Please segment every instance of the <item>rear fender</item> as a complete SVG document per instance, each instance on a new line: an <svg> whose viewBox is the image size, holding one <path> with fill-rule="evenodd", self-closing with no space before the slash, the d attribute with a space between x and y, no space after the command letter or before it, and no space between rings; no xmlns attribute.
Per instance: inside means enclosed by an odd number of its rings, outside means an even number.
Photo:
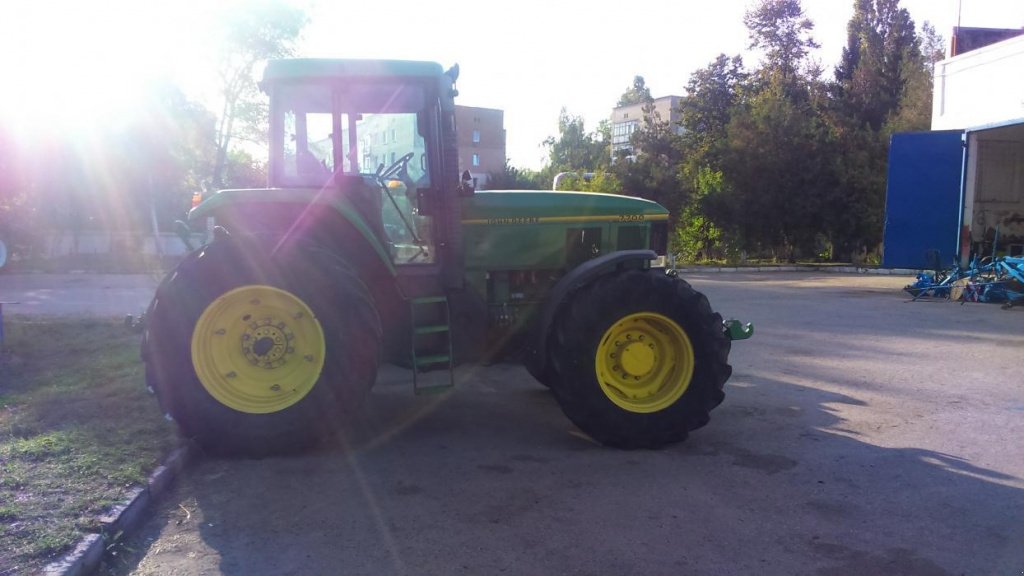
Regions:
<svg viewBox="0 0 1024 576"><path fill-rule="evenodd" d="M330 230L339 226L351 229L363 245L358 249L372 253L377 264L384 267L392 277L397 273L387 251L371 225L351 202L335 190L326 189L269 189L223 190L206 199L189 213L189 221L192 229L202 229L205 218L212 216L229 231L240 230L247 233L273 232L284 238L318 236L318 243L335 248L337 243L321 238L325 236L342 236L341 230Z"/></svg>

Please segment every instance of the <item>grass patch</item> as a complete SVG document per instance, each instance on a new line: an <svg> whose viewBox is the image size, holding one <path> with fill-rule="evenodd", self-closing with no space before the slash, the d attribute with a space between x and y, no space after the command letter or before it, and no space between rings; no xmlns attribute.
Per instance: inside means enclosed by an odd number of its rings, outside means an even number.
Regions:
<svg viewBox="0 0 1024 576"><path fill-rule="evenodd" d="M173 426L162 417L155 398L145 387L139 350L139 337L115 321L72 319L35 319L17 316L7 319L5 347L0 354L0 551L0 574L31 574L70 549L85 533L99 530L97 517L125 499L131 487L144 483L149 473L177 443Z"/></svg>

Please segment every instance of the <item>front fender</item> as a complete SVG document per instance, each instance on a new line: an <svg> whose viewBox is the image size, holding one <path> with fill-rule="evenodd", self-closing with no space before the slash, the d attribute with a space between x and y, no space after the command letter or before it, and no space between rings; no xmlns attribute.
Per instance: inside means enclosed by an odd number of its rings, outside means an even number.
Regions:
<svg viewBox="0 0 1024 576"><path fill-rule="evenodd" d="M546 349L548 336L556 314L559 308L571 292L589 283L602 276L630 266L648 267L650 261L657 258L657 254L651 250L623 250L609 253L587 261L573 269L557 283L551 292L540 316L533 328L533 332L524 362L531 373L536 376L544 374L547 361Z"/></svg>

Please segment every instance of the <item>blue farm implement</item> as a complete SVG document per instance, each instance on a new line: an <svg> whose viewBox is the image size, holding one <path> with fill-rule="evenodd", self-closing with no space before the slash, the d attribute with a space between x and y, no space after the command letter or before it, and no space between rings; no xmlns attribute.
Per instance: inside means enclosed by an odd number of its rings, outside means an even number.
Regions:
<svg viewBox="0 0 1024 576"><path fill-rule="evenodd" d="M915 283L908 285L903 289L915 299L934 298L965 302L989 302L1004 303L1004 309L1024 303L1024 258L1016 257L1001 257L997 258L974 259L967 267L954 266L944 271L926 272L919 274Z"/></svg>

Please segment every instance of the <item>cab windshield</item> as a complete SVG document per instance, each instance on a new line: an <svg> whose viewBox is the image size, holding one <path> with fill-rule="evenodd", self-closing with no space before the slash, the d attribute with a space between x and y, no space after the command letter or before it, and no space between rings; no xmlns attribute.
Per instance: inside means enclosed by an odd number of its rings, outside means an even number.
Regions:
<svg viewBox="0 0 1024 576"><path fill-rule="evenodd" d="M424 87L415 83L377 81L343 85L322 83L288 84L277 86L273 92L271 154L271 185L285 188L325 188L355 175L357 184L349 180L348 192L396 263L409 264L426 264L434 261L432 218L417 211L417 190L430 188L430 151L435 147L428 145L432 109Z"/></svg>
<svg viewBox="0 0 1024 576"><path fill-rule="evenodd" d="M324 186L332 175L374 175L398 178L408 185L423 187L430 185L425 131L427 99L422 86L405 83L374 82L365 84L338 86L323 84L304 84L280 86L275 90L275 134L273 150L277 167L274 175L275 185L286 187Z"/></svg>

